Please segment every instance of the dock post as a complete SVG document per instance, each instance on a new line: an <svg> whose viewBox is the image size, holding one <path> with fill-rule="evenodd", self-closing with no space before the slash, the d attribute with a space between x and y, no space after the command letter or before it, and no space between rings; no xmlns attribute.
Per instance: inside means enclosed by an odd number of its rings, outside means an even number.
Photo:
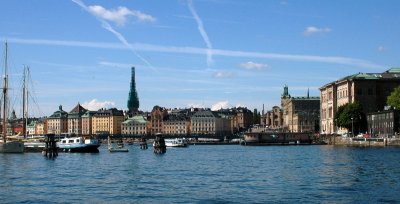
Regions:
<svg viewBox="0 0 400 204"><path fill-rule="evenodd" d="M48 134L50 135L46 135L45 142L45 147L42 153L45 156L50 158L54 158L54 157L58 156L58 148L56 143L55 138L53 134Z"/></svg>

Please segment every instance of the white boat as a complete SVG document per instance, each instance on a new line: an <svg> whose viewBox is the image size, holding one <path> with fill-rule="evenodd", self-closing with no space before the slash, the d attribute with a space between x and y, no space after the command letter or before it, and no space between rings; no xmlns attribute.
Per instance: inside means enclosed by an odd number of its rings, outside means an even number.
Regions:
<svg viewBox="0 0 400 204"><path fill-rule="evenodd" d="M175 138L171 139L165 139L165 143L166 147L187 147L188 145L187 140L184 138Z"/></svg>
<svg viewBox="0 0 400 204"><path fill-rule="evenodd" d="M7 141L7 135L6 137L7 129L7 106L8 100L7 96L8 90L8 83L7 62L7 52L8 48L7 45L7 41L5 44L5 60L4 77L3 98L2 103L3 101L3 108L2 106L3 114L3 132L2 137L3 135L2 143L0 143L0 153L23 153L24 151L24 143L19 141Z"/></svg>
<svg viewBox="0 0 400 204"><path fill-rule="evenodd" d="M82 137L66 137L57 142L57 145L61 151L68 152L82 152L95 153L99 152L98 148L100 145L100 143L98 139L89 138L91 139L86 139Z"/></svg>
<svg viewBox="0 0 400 204"><path fill-rule="evenodd" d="M114 146L110 138L109 136L108 138L108 148L109 152L126 152L130 151L126 148L124 148L124 146L123 142L117 143L116 147L115 144Z"/></svg>

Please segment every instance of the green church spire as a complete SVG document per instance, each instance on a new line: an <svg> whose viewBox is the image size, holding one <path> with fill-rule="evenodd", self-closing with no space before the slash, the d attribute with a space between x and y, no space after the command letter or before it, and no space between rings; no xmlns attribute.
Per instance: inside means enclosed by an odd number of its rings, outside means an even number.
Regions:
<svg viewBox="0 0 400 204"><path fill-rule="evenodd" d="M139 108L139 100L138 95L136 90L135 75L135 67L132 67L131 78L130 89L129 96L127 104L127 108L128 108L130 114L133 114L137 112Z"/></svg>

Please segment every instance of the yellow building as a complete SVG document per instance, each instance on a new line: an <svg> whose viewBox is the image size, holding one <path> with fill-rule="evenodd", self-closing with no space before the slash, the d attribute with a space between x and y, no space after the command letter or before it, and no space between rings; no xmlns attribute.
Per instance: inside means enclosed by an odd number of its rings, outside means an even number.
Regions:
<svg viewBox="0 0 400 204"><path fill-rule="evenodd" d="M58 110L48 117L47 122L48 127L47 129L47 133L52 133L58 135L62 134L63 133L67 133L68 131L68 113L63 110L62 111L62 106L60 105Z"/></svg>
<svg viewBox="0 0 400 204"><path fill-rule="evenodd" d="M82 115L82 135L88 136L92 135L92 128L93 130L92 122L92 118L96 111L91 111L87 110L85 114Z"/></svg>
<svg viewBox="0 0 400 204"><path fill-rule="evenodd" d="M124 120L124 115L122 110L118 110L115 108L110 108L112 109L104 110L106 109L101 109L94 114L92 118L92 134L106 134L115 135L120 134L122 133L121 128L122 123Z"/></svg>
<svg viewBox="0 0 400 204"><path fill-rule="evenodd" d="M45 133L45 126L43 122L38 122L37 124L36 122L35 130L35 134L38 135L44 135Z"/></svg>

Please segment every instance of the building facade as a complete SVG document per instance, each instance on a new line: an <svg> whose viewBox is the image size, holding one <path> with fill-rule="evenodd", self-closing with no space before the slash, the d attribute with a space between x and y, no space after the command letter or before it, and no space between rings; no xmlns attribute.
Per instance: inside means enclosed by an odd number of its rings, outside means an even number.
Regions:
<svg viewBox="0 0 400 204"><path fill-rule="evenodd" d="M234 128L238 130L240 132L245 130L249 128L253 123L253 113L248 109L244 107L239 107L234 109L235 116L234 121L236 121L235 125L234 123Z"/></svg>
<svg viewBox="0 0 400 204"><path fill-rule="evenodd" d="M261 125L265 127L266 126L271 129L281 129L283 126L283 112L281 108L277 106L272 107L272 110L266 112L261 118Z"/></svg>
<svg viewBox="0 0 400 204"><path fill-rule="evenodd" d="M400 122L399 117L400 119L400 111L398 110L385 110L385 111L369 113L367 115L368 127L368 131L372 137L391 137L399 134Z"/></svg>
<svg viewBox="0 0 400 204"><path fill-rule="evenodd" d="M158 106L154 106L151 112L150 117L150 134L153 135L157 134L158 133L162 133L163 131L163 121L166 117L168 113L166 109L162 107Z"/></svg>
<svg viewBox="0 0 400 204"><path fill-rule="evenodd" d="M364 114L372 112L376 112L384 109L387 98L396 87L400 85L400 68L393 68L381 73L359 73L345 77L336 81L327 84L320 88L321 105L321 118L320 122L321 126L321 133L327 134L348 132L349 130L337 128L334 120L338 107L342 106L348 103L358 102L362 106Z"/></svg>
<svg viewBox="0 0 400 204"><path fill-rule="evenodd" d="M78 103L69 113L68 116L68 133L71 134L82 135L82 116L88 111L84 108Z"/></svg>
<svg viewBox="0 0 400 204"><path fill-rule="evenodd" d="M232 134L231 129L231 122L228 118L222 117L215 113L210 110L201 110L197 112L191 117L191 124L190 131L192 135L225 135Z"/></svg>
<svg viewBox="0 0 400 204"><path fill-rule="evenodd" d="M82 122L82 135L87 136L93 135L92 134L92 130L93 128L92 123L92 119L93 115L97 113L96 111L92 111L88 110L81 116Z"/></svg>
<svg viewBox="0 0 400 204"><path fill-rule="evenodd" d="M183 115L182 114L174 115L171 114L166 117L165 118L163 121L163 134L167 135L186 136L189 134L190 121Z"/></svg>
<svg viewBox="0 0 400 204"><path fill-rule="evenodd" d="M136 116L131 117L126 120L123 122L122 123L122 133L123 135L140 136L146 136L148 133L147 128L147 124L149 123L144 117L140 115L136 115Z"/></svg>
<svg viewBox="0 0 400 204"><path fill-rule="evenodd" d="M281 99L281 103L283 114L283 130L290 132L314 132L319 131L320 104L320 97L310 97L308 92L306 97L293 97L289 94L287 85L284 88L284 92Z"/></svg>
<svg viewBox="0 0 400 204"><path fill-rule="evenodd" d="M92 118L92 134L118 135L122 133L121 128L122 123L124 120L124 115L122 110L117 110L116 108L112 108L107 110L105 109L101 109L94 114Z"/></svg>
<svg viewBox="0 0 400 204"><path fill-rule="evenodd" d="M60 104L59 109L60 110L55 111L52 115L47 118L47 125L48 133L52 133L58 135L62 134L63 133L67 133L68 131L68 114L66 111L62 110L62 106Z"/></svg>

